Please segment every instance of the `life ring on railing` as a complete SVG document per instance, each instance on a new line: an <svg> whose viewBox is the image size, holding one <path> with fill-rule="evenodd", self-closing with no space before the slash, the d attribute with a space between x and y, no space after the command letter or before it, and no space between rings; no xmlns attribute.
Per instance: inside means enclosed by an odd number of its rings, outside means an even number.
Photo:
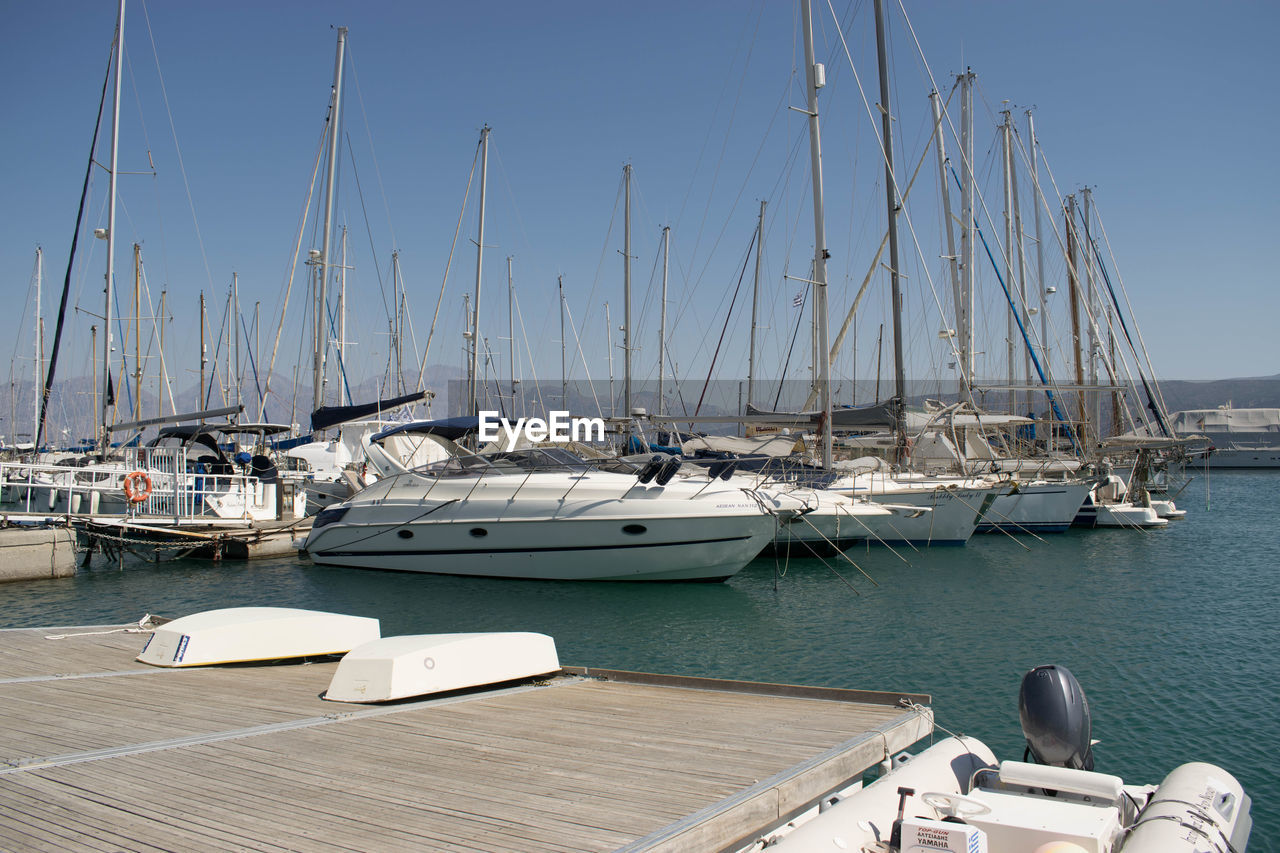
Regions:
<svg viewBox="0 0 1280 853"><path fill-rule="evenodd" d="M123 489L129 503L139 503L145 501L150 495L152 491L152 483L150 478L146 473L139 471L133 471L124 478Z"/></svg>

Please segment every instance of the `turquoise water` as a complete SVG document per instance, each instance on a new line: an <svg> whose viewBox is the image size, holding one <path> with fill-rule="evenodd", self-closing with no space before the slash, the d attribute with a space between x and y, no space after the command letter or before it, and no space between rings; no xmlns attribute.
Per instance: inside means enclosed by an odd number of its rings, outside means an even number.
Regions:
<svg viewBox="0 0 1280 853"><path fill-rule="evenodd" d="M1159 531L1077 531L1038 539L985 534L961 548L853 550L849 555L876 583L845 561L760 559L726 584L604 584L464 579L318 567L292 559L249 563L182 562L87 571L71 579L0 585L0 627L134 621L147 612L173 616L216 607L247 605L297 606L379 617L385 634L530 629L554 636L563 663L647 671L933 694L939 725L984 739L1002 758L1022 758L1016 701L1021 672L1044 662L1065 665L1079 678L1092 707L1097 768L1134 781L1157 782L1179 762L1197 760L1219 764L1238 777L1254 800L1255 829L1249 850L1280 849L1271 839L1280 833L1280 776L1268 754L1280 740L1280 524L1280 472L1219 472L1196 479L1178 500L1190 517Z"/></svg>

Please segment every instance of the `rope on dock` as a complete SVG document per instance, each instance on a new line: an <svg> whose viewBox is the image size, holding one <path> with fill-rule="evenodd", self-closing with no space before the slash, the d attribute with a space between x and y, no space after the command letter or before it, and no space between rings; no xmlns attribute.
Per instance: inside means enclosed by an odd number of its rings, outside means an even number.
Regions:
<svg viewBox="0 0 1280 853"><path fill-rule="evenodd" d="M117 633L130 633L134 634L147 633L152 633L160 623L154 622L151 614L147 613L134 624L120 628L101 631L92 631L75 633L46 635L45 640L60 640L75 637L112 634Z"/></svg>

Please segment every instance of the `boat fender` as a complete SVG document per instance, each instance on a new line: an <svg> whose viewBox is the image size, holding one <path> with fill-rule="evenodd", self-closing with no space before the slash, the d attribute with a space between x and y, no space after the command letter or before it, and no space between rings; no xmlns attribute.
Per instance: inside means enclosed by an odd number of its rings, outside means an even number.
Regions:
<svg viewBox="0 0 1280 853"><path fill-rule="evenodd" d="M1201 853L1206 850L1227 853L1244 850L1252 827L1251 801L1237 780L1221 768L1209 764L1192 762L1175 768L1158 787L1131 827L1121 849L1125 853Z"/></svg>
<svg viewBox="0 0 1280 853"><path fill-rule="evenodd" d="M737 458L728 460L724 463L723 467L719 474L719 478L726 481L731 477L739 463Z"/></svg>
<svg viewBox="0 0 1280 853"><path fill-rule="evenodd" d="M655 477L655 481L659 486L663 486L667 485L681 466L682 462L678 459L671 459L662 465Z"/></svg>
<svg viewBox="0 0 1280 853"><path fill-rule="evenodd" d="M661 456L655 455L642 467L638 475L638 481L642 484L648 484L658 474L662 467L663 461Z"/></svg>
<svg viewBox="0 0 1280 853"><path fill-rule="evenodd" d="M144 501L150 496L152 489L152 481L146 473L141 471L133 471L126 476L123 483L123 489L127 499L131 503L139 503Z"/></svg>

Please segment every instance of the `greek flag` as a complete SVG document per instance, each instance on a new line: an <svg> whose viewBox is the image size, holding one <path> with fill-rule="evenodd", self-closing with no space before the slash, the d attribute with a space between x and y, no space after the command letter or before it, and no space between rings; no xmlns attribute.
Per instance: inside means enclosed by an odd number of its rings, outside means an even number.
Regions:
<svg viewBox="0 0 1280 853"><path fill-rule="evenodd" d="M801 307L804 301L804 297L803 292L798 292L793 299L793 307Z"/></svg>

